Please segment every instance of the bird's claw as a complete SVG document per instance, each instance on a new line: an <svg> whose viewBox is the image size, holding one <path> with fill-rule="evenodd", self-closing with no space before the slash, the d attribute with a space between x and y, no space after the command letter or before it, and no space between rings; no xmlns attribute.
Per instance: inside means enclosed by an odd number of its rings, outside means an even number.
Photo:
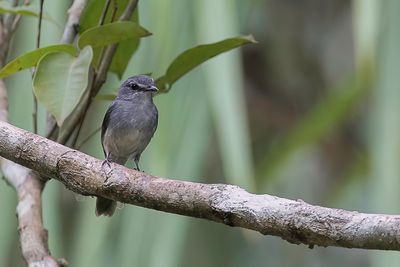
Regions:
<svg viewBox="0 0 400 267"><path fill-rule="evenodd" d="M103 169L105 164L106 165L107 164L110 169L111 167L111 162L107 159L105 159L102 163L102 167Z"/></svg>

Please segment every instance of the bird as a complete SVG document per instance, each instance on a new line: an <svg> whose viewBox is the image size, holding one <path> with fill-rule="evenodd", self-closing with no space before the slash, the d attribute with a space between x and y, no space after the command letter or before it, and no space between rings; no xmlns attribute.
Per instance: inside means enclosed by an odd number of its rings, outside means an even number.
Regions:
<svg viewBox="0 0 400 267"><path fill-rule="evenodd" d="M140 171L139 164L140 157L152 138L157 128L158 122L158 111L153 101L153 97L158 91L154 79L146 75L139 75L130 77L122 83L119 89L118 94L107 110L104 117L101 130L101 142L105 157L103 165L111 166L111 162L124 165L130 157L135 162L136 170ZM117 202L109 199L97 196L96 205L96 216L104 215L107 216L112 216L117 206Z"/></svg>

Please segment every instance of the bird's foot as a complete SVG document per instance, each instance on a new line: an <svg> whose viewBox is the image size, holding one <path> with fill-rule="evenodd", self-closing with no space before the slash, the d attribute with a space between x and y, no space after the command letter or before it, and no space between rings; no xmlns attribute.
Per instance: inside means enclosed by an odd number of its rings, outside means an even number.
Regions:
<svg viewBox="0 0 400 267"><path fill-rule="evenodd" d="M145 172L139 169L141 168L136 167L133 169L140 172Z"/></svg>
<svg viewBox="0 0 400 267"><path fill-rule="evenodd" d="M111 168L111 161L109 159L105 159L102 163L102 167L103 169L105 165L108 165L109 168Z"/></svg>

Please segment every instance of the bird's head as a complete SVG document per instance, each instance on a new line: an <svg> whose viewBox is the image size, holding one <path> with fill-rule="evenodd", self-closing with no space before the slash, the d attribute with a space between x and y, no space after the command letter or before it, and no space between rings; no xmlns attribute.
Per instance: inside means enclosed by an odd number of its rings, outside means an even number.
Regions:
<svg viewBox="0 0 400 267"><path fill-rule="evenodd" d="M121 86L119 93L119 96L127 96L137 94L137 93L142 94L147 94L151 96L154 96L158 91L157 87L156 87L154 79L152 77L145 75L139 75L137 76L133 76L124 81Z"/></svg>

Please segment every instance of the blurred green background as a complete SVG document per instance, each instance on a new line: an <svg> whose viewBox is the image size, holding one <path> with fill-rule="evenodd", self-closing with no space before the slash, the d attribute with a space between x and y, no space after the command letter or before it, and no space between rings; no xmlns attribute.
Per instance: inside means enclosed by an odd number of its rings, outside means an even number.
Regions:
<svg viewBox="0 0 400 267"><path fill-rule="evenodd" d="M124 77L150 72L156 77L163 74L169 63L182 51L197 44L213 42L236 35L252 33L259 42L222 55L205 63L175 84L170 93L155 97L160 114L159 127L150 145L142 156L142 168L151 174L207 183L230 183L239 185L252 192L273 194L293 199L300 199L315 204L360 211L398 214L400 210L400 103L399 73L400 51L400 0L353 0L245 0L144 0L139 3L140 23L154 34L142 40L140 48L131 61ZM49 181L43 195L45 225L49 232L49 243L52 254L58 258L66 258L71 266L286 266L398 266L399 253L336 248L313 248L289 244L281 239L201 220L126 205L111 218L97 218L94 214L95 198L78 196L67 190L58 181ZM15 214L16 196L12 188L0 182L0 266L23 266L18 240L17 224ZM32 85L30 71L24 71L7 79L12 123L26 129L32 129ZM70 1L45 1L45 10L58 24L45 21L43 27L42 46L59 43ZM36 19L24 17L12 44L10 59L36 47ZM82 132L88 135L100 125L109 102L99 100L91 108ZM103 159L98 133L81 148L84 152ZM108 93L117 91L120 81L111 73L102 91ZM40 129L44 132L44 109L40 106Z"/></svg>

